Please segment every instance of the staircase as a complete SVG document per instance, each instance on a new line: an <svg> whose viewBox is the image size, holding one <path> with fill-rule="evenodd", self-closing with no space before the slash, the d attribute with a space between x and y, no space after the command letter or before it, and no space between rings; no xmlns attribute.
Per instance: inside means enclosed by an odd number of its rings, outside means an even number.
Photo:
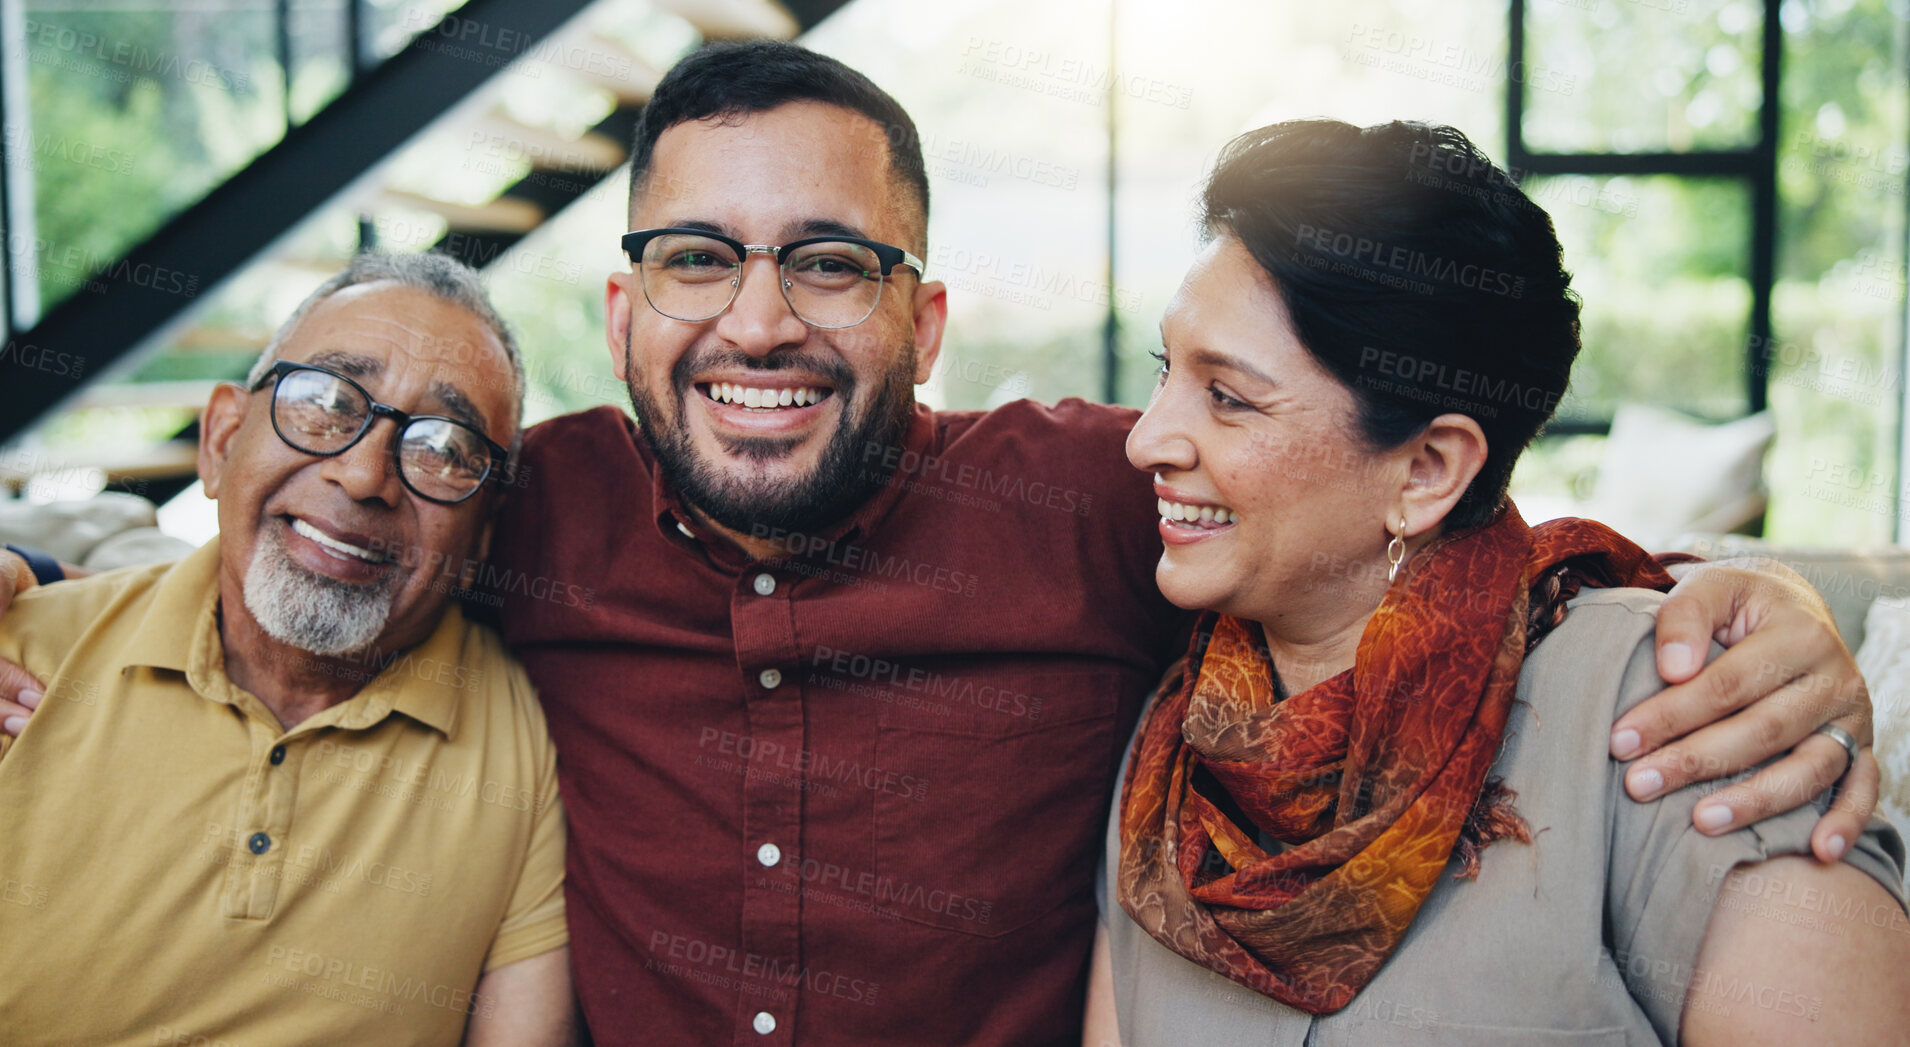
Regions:
<svg viewBox="0 0 1910 1047"><path fill-rule="evenodd" d="M80 291L38 317L21 292L32 287L32 259L19 257L23 237L12 235L6 316L13 320L0 361L0 491L21 492L38 477L69 480L78 473L164 501L193 480L196 422L158 440L121 439L79 446L42 439L80 412L174 407L184 419L203 405L216 381L238 378L272 334L260 316L284 312L232 304L244 287L309 287L341 268L357 249L441 250L480 268L495 264L511 248L619 170L633 127L664 66L703 40L752 37L794 38L846 0L469 0L418 33L394 55L360 72L335 99L127 253L97 268ZM0 106L14 114L22 77L0 69ZM18 214L18 193L0 213Z"/></svg>

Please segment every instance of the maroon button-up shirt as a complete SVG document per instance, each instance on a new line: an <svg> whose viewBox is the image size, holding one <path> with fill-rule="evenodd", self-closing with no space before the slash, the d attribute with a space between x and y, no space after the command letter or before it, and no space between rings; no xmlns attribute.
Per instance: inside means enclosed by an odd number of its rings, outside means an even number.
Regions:
<svg viewBox="0 0 1910 1047"><path fill-rule="evenodd" d="M1152 488L1121 451L1135 411L1070 400L1052 408L1022 401L985 414L918 411L902 444L863 448L863 468L891 476L859 513L826 535L765 532L785 553L757 562L697 525L660 480L648 447L625 415L609 407L555 419L530 429L522 452L530 476L501 519L488 579L503 595L503 632L539 687L556 744L569 826L568 902L577 986L597 1044L1014 1045L1076 1043L1095 910L1092 882L1112 781L1140 704L1166 658L1182 621L1152 581L1160 550Z"/></svg>

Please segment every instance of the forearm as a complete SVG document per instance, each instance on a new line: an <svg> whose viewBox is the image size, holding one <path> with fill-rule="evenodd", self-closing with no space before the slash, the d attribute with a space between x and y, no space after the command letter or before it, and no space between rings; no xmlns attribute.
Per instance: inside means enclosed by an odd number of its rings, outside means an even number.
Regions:
<svg viewBox="0 0 1910 1047"><path fill-rule="evenodd" d="M485 974L478 985L473 1014L466 1031L463 1047L572 1047L579 1042L575 1002L568 962L569 948L561 948L541 955L501 966Z"/></svg>
<svg viewBox="0 0 1910 1047"><path fill-rule="evenodd" d="M0 549L0 572L11 585L11 592L16 595L34 587L39 583L26 559L9 550ZM69 580L88 576L91 572L81 566L58 561L65 578Z"/></svg>
<svg viewBox="0 0 1910 1047"><path fill-rule="evenodd" d="M1093 949L1082 1037L1082 1047L1121 1047L1114 997L1110 940L1106 928L1102 926L1097 932ZM1117 919L1126 917L1117 912Z"/></svg>

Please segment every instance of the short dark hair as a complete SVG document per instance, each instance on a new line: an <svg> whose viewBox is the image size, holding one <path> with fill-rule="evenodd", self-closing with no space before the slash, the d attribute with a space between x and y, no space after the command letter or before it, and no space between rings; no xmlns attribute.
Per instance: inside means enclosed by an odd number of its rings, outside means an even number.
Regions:
<svg viewBox="0 0 1910 1047"><path fill-rule="evenodd" d="M877 124L886 139L892 175L909 191L926 224L929 202L928 177L915 124L900 104L863 74L832 58L781 40L711 43L683 58L662 78L642 113L633 136L630 161L631 206L644 190L656 143L664 130L681 123L703 119L735 117L772 110L790 102L811 101L837 106L864 115Z"/></svg>
<svg viewBox="0 0 1910 1047"><path fill-rule="evenodd" d="M1550 218L1460 132L1448 126L1398 121L1362 128L1336 120L1287 121L1240 135L1224 149L1201 197L1208 233L1236 236L1272 278L1303 346L1355 396L1360 433L1373 447L1396 448L1444 412L1463 413L1478 422L1489 444L1486 462L1446 521L1453 528L1484 524L1502 504L1515 462L1557 408L1579 349L1579 307Z"/></svg>

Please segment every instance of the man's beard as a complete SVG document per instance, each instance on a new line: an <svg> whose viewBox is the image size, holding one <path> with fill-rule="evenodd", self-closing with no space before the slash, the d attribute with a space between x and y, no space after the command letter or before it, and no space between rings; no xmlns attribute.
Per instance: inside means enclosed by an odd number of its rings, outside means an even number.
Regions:
<svg viewBox="0 0 1910 1047"><path fill-rule="evenodd" d="M860 417L848 413L856 391L855 373L839 362L806 360L783 352L759 358L732 349L685 354L672 369L671 381L677 397L674 411L667 411L640 387L626 334L626 377L632 403L665 479L680 498L723 527L740 534L762 534L772 529L813 534L846 518L888 479L886 470L861 467L870 447L885 451L903 439L912 416L915 349L912 340L903 346L893 367L880 377L881 386ZM702 395L692 386L693 375L719 365L737 366L764 373L801 368L826 379L843 405L840 423L809 476L779 479L763 476L740 479L727 475L718 464L701 459L693 446L686 419L688 397ZM802 438L720 437L725 453L749 461L776 462L792 452Z"/></svg>
<svg viewBox="0 0 1910 1047"><path fill-rule="evenodd" d="M262 531L241 586L244 604L256 622L272 639L315 655L336 656L366 650L385 631L399 578L395 573L374 584L350 584L312 572L289 557L281 529L270 526Z"/></svg>

